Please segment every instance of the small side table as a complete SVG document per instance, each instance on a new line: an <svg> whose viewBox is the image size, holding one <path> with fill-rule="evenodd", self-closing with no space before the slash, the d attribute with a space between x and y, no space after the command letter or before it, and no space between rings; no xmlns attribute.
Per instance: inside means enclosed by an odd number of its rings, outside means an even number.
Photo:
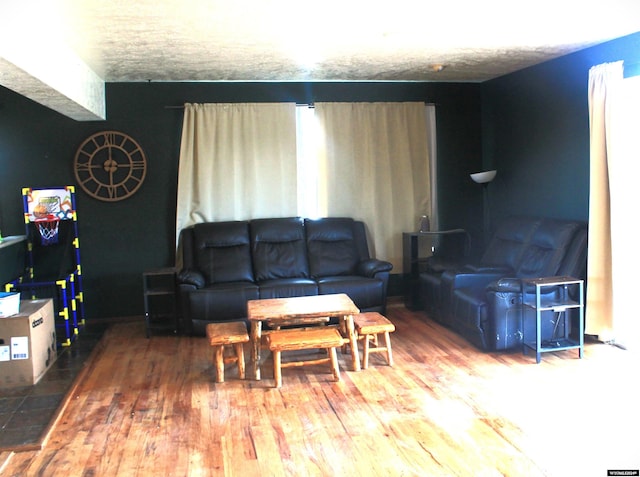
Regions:
<svg viewBox="0 0 640 477"><path fill-rule="evenodd" d="M170 331L177 334L178 328L178 319L176 269L172 267L149 270L143 273L143 291L146 329L146 336L149 338L153 330Z"/></svg>
<svg viewBox="0 0 640 477"><path fill-rule="evenodd" d="M584 342L584 280L566 276L556 276L554 277L532 278L522 280L523 320L525 316L527 308L535 310L536 320L536 334L535 339L523 335L523 354L527 355L527 348L536 351L536 363L540 363L542 352L557 351L573 349L578 349L580 358L583 358ZM551 311L558 314L556 320L563 318L563 337L553 336L549 339L543 340L541 336L541 316L543 311ZM571 309L579 309L578 338L574 339L569 336L569 319L567 311ZM576 298L572 298L570 291L572 287L578 291ZM529 297L534 297L533 302Z"/></svg>

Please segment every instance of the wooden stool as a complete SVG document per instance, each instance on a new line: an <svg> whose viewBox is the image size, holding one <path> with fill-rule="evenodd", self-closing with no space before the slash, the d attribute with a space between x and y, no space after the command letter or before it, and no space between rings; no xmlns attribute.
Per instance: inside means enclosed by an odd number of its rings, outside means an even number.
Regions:
<svg viewBox="0 0 640 477"><path fill-rule="evenodd" d="M354 315L354 326L359 338L363 340L363 348L362 369L368 369L369 354L376 352L386 352L388 365L393 367L393 361L391 343L389 333L395 331L395 326L384 316L376 312L367 312ZM378 346L378 334L384 333L385 346ZM370 341L374 341L374 346L370 348Z"/></svg>
<svg viewBox="0 0 640 477"><path fill-rule="evenodd" d="M322 327L302 330L293 329L289 330L273 331L267 335L267 340L269 348L273 354L275 387L280 388L282 384L281 368L287 367L308 365L330 363L333 375L335 381L340 381L340 375L336 352L335 348L342 346L344 340L337 329L333 328ZM328 358L300 361L296 361L281 363L281 351L307 350L305 349L327 349Z"/></svg>
<svg viewBox="0 0 640 477"><path fill-rule="evenodd" d="M206 325L206 332L210 345L214 347L214 362L216 369L216 382L220 383L224 382L224 364L238 362L238 374L240 379L245 379L245 365L243 343L248 342L249 338L245 323L240 321L233 322L211 323ZM235 352L235 356L224 357L225 345L233 345Z"/></svg>

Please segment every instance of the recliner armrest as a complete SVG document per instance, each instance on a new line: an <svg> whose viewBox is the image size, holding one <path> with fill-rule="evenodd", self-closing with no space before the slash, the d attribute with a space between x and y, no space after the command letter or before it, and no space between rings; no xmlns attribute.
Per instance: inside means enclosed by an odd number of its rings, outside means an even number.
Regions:
<svg viewBox="0 0 640 477"><path fill-rule="evenodd" d="M181 284L185 284L195 286L196 288L200 288L204 287L206 283L203 274L195 270L191 269L182 269L178 274L178 282Z"/></svg>
<svg viewBox="0 0 640 477"><path fill-rule="evenodd" d="M487 291L502 292L513 292L517 293L521 292L521 286L522 282L521 279L513 277L505 277L493 282L487 287Z"/></svg>
<svg viewBox="0 0 640 477"><path fill-rule="evenodd" d="M359 263L357 267L357 273L362 276L369 277L374 277L377 273L386 272L390 272L394 266L389 262L376 259L367 259Z"/></svg>
<svg viewBox="0 0 640 477"><path fill-rule="evenodd" d="M502 278L502 275L498 273L483 273L471 272L467 270L459 271L451 270L453 271L445 271L442 277L443 278L442 283L443 290L447 289L451 292L456 289L463 288L484 288L493 282Z"/></svg>

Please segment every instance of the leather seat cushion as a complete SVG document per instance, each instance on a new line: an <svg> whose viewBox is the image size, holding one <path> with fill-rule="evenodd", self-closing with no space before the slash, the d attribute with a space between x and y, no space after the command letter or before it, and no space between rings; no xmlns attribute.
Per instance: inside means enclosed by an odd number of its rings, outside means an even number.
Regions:
<svg viewBox="0 0 640 477"><path fill-rule="evenodd" d="M259 282L259 293L261 299L276 298L284 298L300 296L313 296L318 294L318 287L314 279L292 278L286 279L267 280Z"/></svg>
<svg viewBox="0 0 640 477"><path fill-rule="evenodd" d="M384 284L382 280L373 278L367 278L359 276L338 276L336 277L325 277L318 280L318 290L321 295L325 294L346 293L352 300L357 307L361 310L377 306L382 302Z"/></svg>
<svg viewBox="0 0 640 477"><path fill-rule="evenodd" d="M341 275L351 275L355 273L359 258L354 238L354 223L352 219L344 218L327 218L315 220L305 220L309 266L310 272L313 277L323 277Z"/></svg>
<svg viewBox="0 0 640 477"><path fill-rule="evenodd" d="M206 284L226 282L254 281L253 274L248 223L243 221L233 222L203 223L194 225L194 238L195 262L200 272L204 275Z"/></svg>
<svg viewBox="0 0 640 477"><path fill-rule="evenodd" d="M302 218L280 218L278 219L256 219L251 222L251 243L255 280L260 281L284 278L304 278L309 277L309 271L307 260L304 228Z"/></svg>
<svg viewBox="0 0 640 477"><path fill-rule="evenodd" d="M526 246L523 251L521 260L518 266L516 275L519 277L530 277L555 276L562 263L565 253L572 238L575 234L578 228L578 223L546 219L542 221Z"/></svg>
<svg viewBox="0 0 640 477"><path fill-rule="evenodd" d="M194 319L205 319L211 321L222 321L246 317L247 300L259 299L259 290L257 285L247 282L228 282L211 285L205 288L192 291L189 295L189 307L191 315Z"/></svg>
<svg viewBox="0 0 640 477"><path fill-rule="evenodd" d="M503 266L515 269L520 262L524 244L526 244L540 223L540 219L532 219L525 217L509 217L502 222L491 239L480 261L481 265Z"/></svg>

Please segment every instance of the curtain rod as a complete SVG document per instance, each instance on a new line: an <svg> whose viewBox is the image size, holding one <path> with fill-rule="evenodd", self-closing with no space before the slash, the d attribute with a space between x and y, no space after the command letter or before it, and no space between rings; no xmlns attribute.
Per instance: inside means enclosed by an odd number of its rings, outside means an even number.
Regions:
<svg viewBox="0 0 640 477"><path fill-rule="evenodd" d="M184 109L184 105L166 105L165 104L164 109ZM310 108L314 108L315 103L296 103L296 106L307 106ZM424 104L430 106L436 106L437 104L438 103L428 102L425 101ZM385 101L380 101L383 102ZM231 104L233 103L228 103Z"/></svg>
<svg viewBox="0 0 640 477"><path fill-rule="evenodd" d="M166 105L165 104L164 109L184 109L184 105ZM313 107L313 103L296 103L296 106L306 106ZM232 104L234 103L230 103L228 104Z"/></svg>
<svg viewBox="0 0 640 477"><path fill-rule="evenodd" d="M624 72L623 74L624 78L629 78L634 77L640 75L640 62L636 62L632 63L625 63L624 66Z"/></svg>

